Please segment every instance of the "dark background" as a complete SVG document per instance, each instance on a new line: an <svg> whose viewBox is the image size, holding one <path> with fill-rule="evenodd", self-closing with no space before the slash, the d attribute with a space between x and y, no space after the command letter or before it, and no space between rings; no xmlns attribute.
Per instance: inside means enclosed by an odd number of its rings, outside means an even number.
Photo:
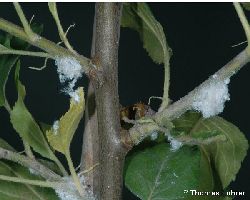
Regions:
<svg viewBox="0 0 250 200"><path fill-rule="evenodd" d="M174 102L186 94L229 61L243 49L246 44L232 48L233 45L246 40L239 20L231 3L149 3L156 18L162 24L169 44L173 51L173 55L171 59L171 80L170 97ZM131 30L122 28L121 32L119 58L119 92L121 105L127 106L140 101L147 103L150 96L161 96L163 84L163 67L153 63L143 48L137 33ZM49 62L48 67L42 71L35 71L27 68L31 66L39 67L43 65L43 60L36 58L22 58L21 79L27 89L26 105L37 121L41 121L50 124L57 119L68 109L68 97L61 93L58 77L53 62ZM59 3L58 7L61 20L65 30L71 23L76 23L76 27L69 32L68 37L73 47L80 53L88 57L90 54L94 8L94 3ZM226 103L226 108L221 116L238 126L249 140L250 136L250 121L249 117L250 109L249 85L250 81L250 65L243 68L237 75L232 78L229 86L230 90L231 100ZM23 3L23 8L28 18L35 14L34 21L44 24L43 36L55 42L59 41L56 27L45 3ZM250 178L249 174L250 164L250 154L244 161L235 181L231 184L231 188L236 191L246 191L246 196L237 199L250 199ZM0 136L5 139L12 145L21 150L21 143L11 126L7 112L0 108ZM75 164L78 165L81 152L83 122L79 128L72 144L72 154ZM6 3L0 3L0 16L14 23L20 24L12 4ZM8 97L13 104L16 97L12 79L7 85ZM87 89L87 78L83 77L78 83ZM135 199L132 195L126 192L126 200ZM159 103L158 100L154 100L155 109ZM248 15L250 20L250 11Z"/></svg>

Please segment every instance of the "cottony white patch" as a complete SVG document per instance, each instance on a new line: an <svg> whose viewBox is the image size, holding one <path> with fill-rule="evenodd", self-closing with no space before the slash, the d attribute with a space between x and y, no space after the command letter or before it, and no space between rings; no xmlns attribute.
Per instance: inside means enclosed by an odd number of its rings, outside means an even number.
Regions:
<svg viewBox="0 0 250 200"><path fill-rule="evenodd" d="M53 132L56 136L57 135L59 127L59 121L57 120L53 123L52 130L53 128Z"/></svg>
<svg viewBox="0 0 250 200"><path fill-rule="evenodd" d="M180 142L172 137L171 135L168 135L168 140L170 143L171 147L171 151L175 151L179 149L183 144L184 143Z"/></svg>
<svg viewBox="0 0 250 200"><path fill-rule="evenodd" d="M60 81L63 82L74 79L77 79L81 77L82 75L82 68L79 62L75 58L69 57L58 57L55 59L55 63L58 68L57 67L57 71L59 74Z"/></svg>
<svg viewBox="0 0 250 200"><path fill-rule="evenodd" d="M228 85L230 81L228 78L223 81L217 79L217 75L216 74L211 77L214 79L209 85L204 86L200 92L196 95L194 101L192 105L193 109L194 109L201 112L204 118L208 118L212 116L218 115L220 113L224 110L224 105L226 101L230 100L228 90Z"/></svg>
<svg viewBox="0 0 250 200"><path fill-rule="evenodd" d="M150 136L151 140L153 140L153 141L157 139L158 135L158 133L157 132L153 132Z"/></svg>
<svg viewBox="0 0 250 200"><path fill-rule="evenodd" d="M78 79L82 77L82 74L83 72L81 64L75 58L69 57L57 57L55 60L55 64L57 67L57 71L59 75L59 79L61 83L68 83L62 91L67 94L71 97L77 102L79 102L79 97L75 91L74 92L74 87Z"/></svg>
<svg viewBox="0 0 250 200"><path fill-rule="evenodd" d="M73 181L71 177L65 177L63 178L64 184L60 185L54 189L60 199L63 200L96 200L94 197L93 192L89 190L85 184L85 180L83 176L81 176L80 179L81 182L84 190L85 192L83 197L80 196L78 190L77 190ZM66 181L66 185L65 183Z"/></svg>
<svg viewBox="0 0 250 200"><path fill-rule="evenodd" d="M29 172L32 174L40 176L40 174L35 170L31 168L28 168Z"/></svg>

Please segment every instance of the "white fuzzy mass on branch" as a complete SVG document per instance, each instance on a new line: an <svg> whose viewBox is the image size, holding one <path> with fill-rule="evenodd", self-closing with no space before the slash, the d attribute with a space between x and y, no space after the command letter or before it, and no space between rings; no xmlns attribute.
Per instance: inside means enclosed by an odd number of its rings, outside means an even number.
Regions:
<svg viewBox="0 0 250 200"><path fill-rule="evenodd" d="M55 187L55 191L60 199L61 200L96 200L96 198L94 196L92 191L86 186L85 179L82 175L80 178L81 183L85 192L85 193L83 197L80 196L73 181L71 177L65 177L63 178L64 182L64 184L60 186L60 184L56 189ZM65 187L65 183L67 183L66 185Z"/></svg>
<svg viewBox="0 0 250 200"><path fill-rule="evenodd" d="M59 75L59 79L62 84L66 84L63 90L62 91L67 94L71 97L77 102L79 101L79 98L77 94L74 89L74 87L78 79L82 77L83 72L81 64L75 58L71 57L57 57L55 60L55 64L57 67L57 71Z"/></svg>
<svg viewBox="0 0 250 200"><path fill-rule="evenodd" d="M203 117L206 118L217 115L223 111L224 109L224 105L226 101L230 100L230 96L228 90L228 85L230 81L230 79L229 78L224 80L218 80L216 75L213 75L212 79L213 79L210 83L210 84L204 86L194 98L193 105L192 103L192 108L202 113Z"/></svg>

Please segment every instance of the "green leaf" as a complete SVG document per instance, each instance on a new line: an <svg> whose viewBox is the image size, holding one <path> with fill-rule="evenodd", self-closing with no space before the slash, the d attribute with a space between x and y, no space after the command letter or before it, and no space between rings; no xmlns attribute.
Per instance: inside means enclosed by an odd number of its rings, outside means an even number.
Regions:
<svg viewBox="0 0 250 200"><path fill-rule="evenodd" d="M34 186L26 184L17 183L6 181L0 180L0 192L1 200L59 200L53 189L44 188L36 186ZM15 163L10 162L6 162L0 161L0 174L3 175L14 177L27 179L34 180L43 180L43 179L30 173L28 169L21 166Z"/></svg>
<svg viewBox="0 0 250 200"><path fill-rule="evenodd" d="M68 111L62 116L58 122L58 126L56 129L52 127L49 131L46 132L46 135L51 146L56 150L64 154L66 154L69 150L71 141L80 121L83 115L84 110L85 106L85 102L83 88L81 87L79 88L78 88L76 92L79 97L79 101L78 102L71 98L70 103L70 107Z"/></svg>
<svg viewBox="0 0 250 200"><path fill-rule="evenodd" d="M214 144L204 146L206 151L209 153L214 163L217 172L220 178L222 185L224 189L233 181L234 181L239 170L241 166L241 163L244 159L247 153L248 146L248 142L244 135L236 126L220 117L214 117L206 120L203 124L205 124L203 128L205 128L208 130L212 130L216 129L224 134L227 138L227 142L217 142Z"/></svg>
<svg viewBox="0 0 250 200"><path fill-rule="evenodd" d="M7 100L5 94L5 87L8 77L9 74L12 68L15 64L19 57L20 56L14 55L1 55L0 53L0 107L3 106L7 106ZM8 48L16 49L21 50L26 50L29 46L29 44L23 41L8 34L0 34L0 44ZM31 26L34 32L38 33L39 35L42 31L42 26L40 25L32 24Z"/></svg>
<svg viewBox="0 0 250 200"><path fill-rule="evenodd" d="M250 3L248 2L241 2L241 3L246 10L250 11Z"/></svg>
<svg viewBox="0 0 250 200"><path fill-rule="evenodd" d="M39 122L39 124L41 128L41 130L42 130L45 135L46 133L46 131L50 130L52 126L52 125L42 122Z"/></svg>
<svg viewBox="0 0 250 200"><path fill-rule="evenodd" d="M159 64L163 63L168 66L171 54L171 50L167 44L165 35L162 27L158 21L154 17L149 7L146 3L125 3L123 7L123 11L122 15L121 24L122 27L128 27L133 29L138 32L143 43L144 47L153 61Z"/></svg>
<svg viewBox="0 0 250 200"><path fill-rule="evenodd" d="M149 200L154 199L166 199L170 200L177 199L187 199L188 195L184 194L184 190L196 189L199 187L200 173L200 151L197 149L193 149L189 147L183 147L178 150L174 152L170 150L169 144L160 144L135 153L128 157L126 161L125 176L125 185L135 194L140 198Z"/></svg>
<svg viewBox="0 0 250 200"><path fill-rule="evenodd" d="M8 150L16 152L14 151L17 151L4 140L1 138L0 139L0 147Z"/></svg>
<svg viewBox="0 0 250 200"><path fill-rule="evenodd" d="M30 113L27 109L24 103L24 99L26 94L25 88L21 83L19 80L18 74L20 66L19 62L16 69L16 81L18 93L18 99L13 108L10 112L10 119L13 126L16 131L24 141L26 141L33 149L35 151L39 153L43 156L50 159L54 159L53 154L43 134L38 125Z"/></svg>
<svg viewBox="0 0 250 200"><path fill-rule="evenodd" d="M190 111L192 112L188 112L179 118L173 121L175 126L174 131L182 132L182 135L195 136L200 135L200 137L207 137L210 132L212 136L215 132L222 134L226 137L226 141L216 140L212 143L205 144L201 144L201 148L207 156L211 163L214 167L220 179L223 189L225 189L235 178L240 168L242 162L246 155L248 147L248 142L245 137L243 133L235 126L231 123L218 116L205 119L198 113Z"/></svg>

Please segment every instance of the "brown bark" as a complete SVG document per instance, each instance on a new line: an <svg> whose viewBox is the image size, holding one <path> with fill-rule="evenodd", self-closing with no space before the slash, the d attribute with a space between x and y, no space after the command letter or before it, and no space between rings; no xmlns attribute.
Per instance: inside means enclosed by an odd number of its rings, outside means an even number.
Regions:
<svg viewBox="0 0 250 200"><path fill-rule="evenodd" d="M98 199L107 200L116 200L121 199L123 178L123 167L126 149L122 146L120 133L121 129L120 125L119 108L118 81L118 52L120 28L120 20L122 7L122 3L96 3L93 47L94 51L92 51L94 57L92 61L96 66L98 71L101 71L102 77L102 82L101 84L95 81L92 82L94 87L97 118L94 118L95 114L93 115L91 120L87 122L86 128L89 133L88 136L85 132L84 140L85 138L84 145L87 142L92 142L86 147L82 147L86 149L83 158L84 168L94 164L98 159L99 166L94 169L94 176L90 176L90 183L94 188L94 194L97 195ZM98 136L96 133L96 122L98 122Z"/></svg>

